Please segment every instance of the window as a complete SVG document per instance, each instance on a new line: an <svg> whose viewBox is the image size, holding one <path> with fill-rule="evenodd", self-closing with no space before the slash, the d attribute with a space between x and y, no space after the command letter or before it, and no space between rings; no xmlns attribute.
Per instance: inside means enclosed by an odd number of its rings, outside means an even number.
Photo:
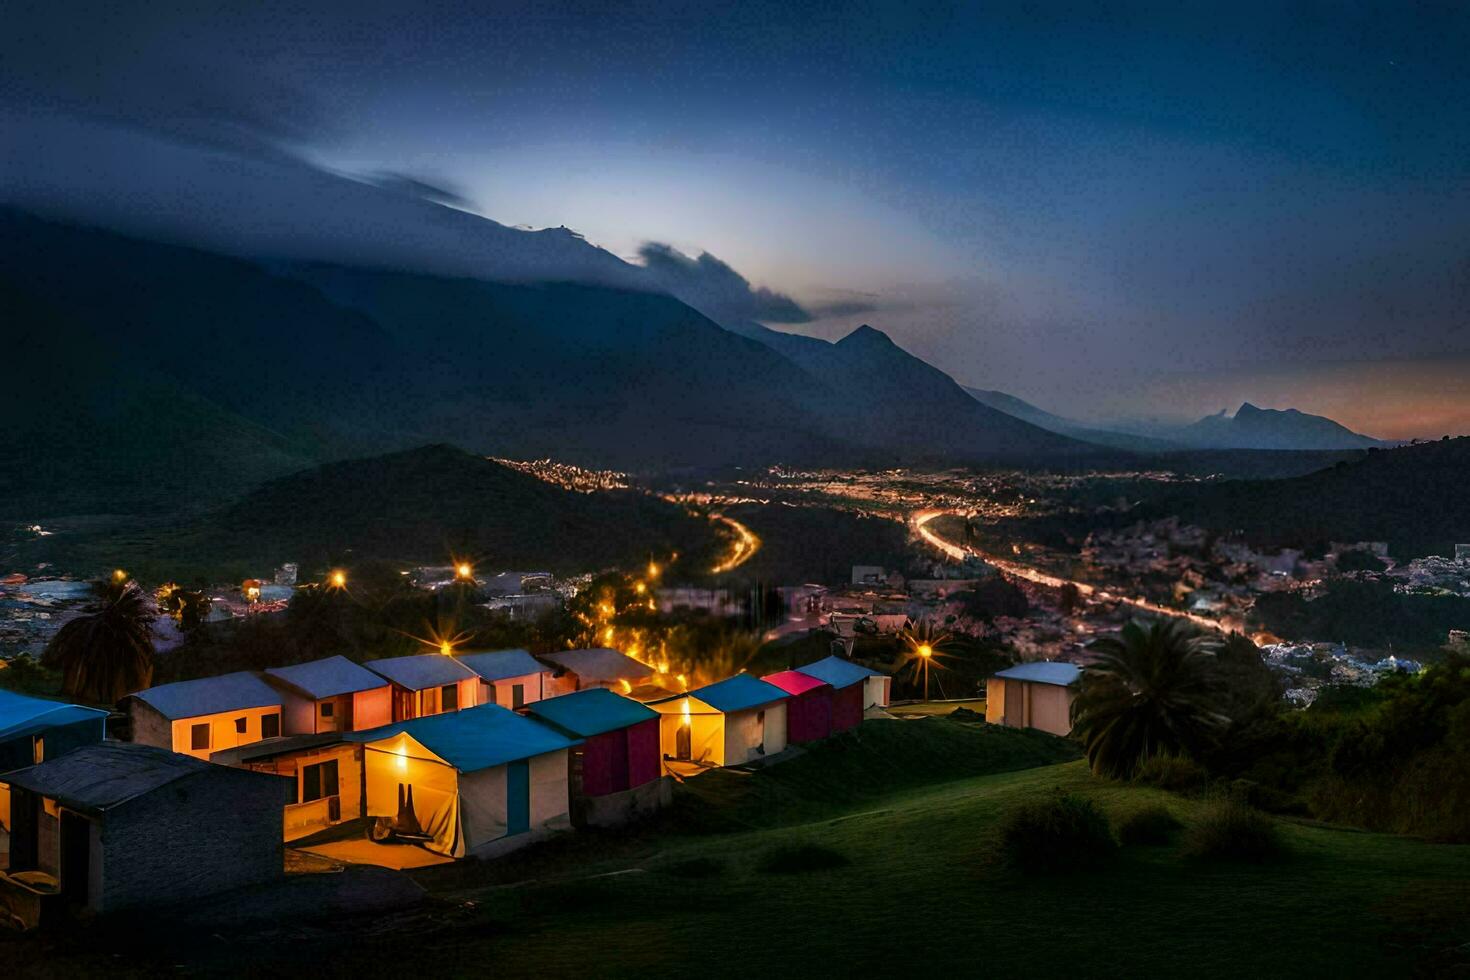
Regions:
<svg viewBox="0 0 1470 980"><path fill-rule="evenodd" d="M236 719L234 723L236 732L239 734L245 734L247 731L247 718L243 716Z"/></svg>
<svg viewBox="0 0 1470 980"><path fill-rule="evenodd" d="M321 763L303 766L302 773L301 802L309 802L327 797L337 796L339 791L338 780L338 764L336 760L330 760Z"/></svg>
<svg viewBox="0 0 1470 980"><path fill-rule="evenodd" d="M33 760L34 764L39 764L45 761L45 741L43 735L36 735L33 740Z"/></svg>
<svg viewBox="0 0 1470 980"><path fill-rule="evenodd" d="M334 702L326 701L320 704L320 713L322 718L332 718L334 715Z"/></svg>
<svg viewBox="0 0 1470 980"><path fill-rule="evenodd" d="M454 711L458 710L458 687L454 684L443 686L440 690L440 709L444 712Z"/></svg>
<svg viewBox="0 0 1470 980"><path fill-rule="evenodd" d="M263 715L261 721L261 735L262 739L274 738L280 736L280 718L279 714Z"/></svg>
<svg viewBox="0 0 1470 980"><path fill-rule="evenodd" d="M517 684L512 686L512 708L519 709L525 705L524 684Z"/></svg>
<svg viewBox="0 0 1470 980"><path fill-rule="evenodd" d="M191 725L191 751L209 750L211 741L211 727L207 722Z"/></svg>

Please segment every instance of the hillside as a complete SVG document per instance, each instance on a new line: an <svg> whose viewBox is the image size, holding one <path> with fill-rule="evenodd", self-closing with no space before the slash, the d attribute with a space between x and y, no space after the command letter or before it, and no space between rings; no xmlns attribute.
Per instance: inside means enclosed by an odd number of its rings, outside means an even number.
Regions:
<svg viewBox="0 0 1470 980"><path fill-rule="evenodd" d="M1147 506L1151 512L1179 514L1185 520L1222 531L1240 530L1253 540L1268 545L1302 545L1314 542L1372 540L1388 541L1391 553L1403 559L1430 554L1453 555L1455 544L1470 542L1470 493L1466 493L1466 474L1470 472L1470 437L1392 449L1371 450L1360 460L1343 462L1311 474L1280 480L1244 480L1185 487Z"/></svg>
<svg viewBox="0 0 1470 980"><path fill-rule="evenodd" d="M1199 448L1305 450L1337 450L1371 448L1383 445L1380 441L1352 431L1331 419L1290 409L1260 409L1246 401L1232 416L1224 411L1168 432L1169 437Z"/></svg>
<svg viewBox="0 0 1470 980"><path fill-rule="evenodd" d="M1136 453L1160 453L1180 451L1187 448L1182 444L1165 439L1096 427L1051 413L1017 397L1001 391L965 387L964 391L983 404L1047 430L1102 446Z"/></svg>

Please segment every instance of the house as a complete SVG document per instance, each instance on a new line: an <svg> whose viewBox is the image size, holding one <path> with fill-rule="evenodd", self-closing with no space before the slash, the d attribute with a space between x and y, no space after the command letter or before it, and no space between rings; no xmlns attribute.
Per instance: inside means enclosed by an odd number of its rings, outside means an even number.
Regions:
<svg viewBox="0 0 1470 980"><path fill-rule="evenodd" d="M392 688L384 678L340 655L287 667L266 669L264 678L281 692L283 699L283 726L285 735L297 735L362 730L381 726L392 722Z"/></svg>
<svg viewBox="0 0 1470 980"><path fill-rule="evenodd" d="M546 685L552 676L553 671L524 650L511 650L459 653L455 658L480 677L479 703L493 703L511 709L517 709L546 697Z"/></svg>
<svg viewBox="0 0 1470 980"><path fill-rule="evenodd" d="M1048 661L1022 664L996 673L987 682L986 722L1012 727L1033 728L1061 736L1067 736L1071 730L1070 710L1082 672L1075 664Z"/></svg>
<svg viewBox="0 0 1470 980"><path fill-rule="evenodd" d="M573 825L614 826L671 803L671 784L662 775L659 713L636 701L602 688L591 688L530 704L527 716L583 743L570 750L570 790Z"/></svg>
<svg viewBox="0 0 1470 980"><path fill-rule="evenodd" d="M56 758L76 748L104 740L107 711L0 690L0 773L12 771ZM0 831L8 832L11 826L8 788L0 783ZM4 850L0 848L0 870L6 866Z"/></svg>
<svg viewBox="0 0 1470 980"><path fill-rule="evenodd" d="M505 852L570 826L567 752L578 742L498 705L485 705L393 724L373 731L346 734L345 739L362 745L366 816L378 818L380 830L425 835L425 848L449 857L486 857Z"/></svg>
<svg viewBox="0 0 1470 980"><path fill-rule="evenodd" d="M766 675L763 680L779 688L787 694L787 738L790 743L798 744L820 740L832 734L833 699L834 691L830 684L810 675L792 670Z"/></svg>
<svg viewBox="0 0 1470 980"><path fill-rule="evenodd" d="M155 746L107 741L81 747L60 757L0 777L11 789L13 818L11 871L36 870L58 880L63 905L107 913L142 905L178 903L237 888L268 882L283 876L281 808L291 793L290 782L275 776L218 766ZM7 879L8 890L21 887Z"/></svg>
<svg viewBox="0 0 1470 980"><path fill-rule="evenodd" d="M834 691L834 730L844 730L857 724L865 710L875 707L887 707L890 702L891 677L881 672L855 663L842 657L833 655L797 669L831 685ZM855 695L841 693L856 688L861 691L861 703L855 707L851 700Z"/></svg>
<svg viewBox="0 0 1470 980"><path fill-rule="evenodd" d="M339 732L292 735L253 743L212 753L211 763L288 777L294 790L284 808L281 825L283 840L290 842L364 815L362 784L362 746L344 741Z"/></svg>
<svg viewBox="0 0 1470 980"><path fill-rule="evenodd" d="M661 746L665 758L678 762L690 762L706 766L735 766L784 751L787 742L786 693L779 688L747 673L743 673L685 694L649 703L661 716Z"/></svg>
<svg viewBox="0 0 1470 980"><path fill-rule="evenodd" d="M546 689L547 697L589 688L600 687L628 693L634 688L650 683L656 683L658 675L654 669L616 650L601 648L560 651L544 655L541 659L551 664L556 670Z"/></svg>
<svg viewBox="0 0 1470 980"><path fill-rule="evenodd" d="M392 701L392 722L398 722L471 708L479 703L480 678L454 657L436 653L366 661L365 667L391 682L393 690Z"/></svg>
<svg viewBox="0 0 1470 980"><path fill-rule="evenodd" d="M124 698L132 724L132 742L155 746L207 760L212 752L282 735L283 696L256 673L244 671L212 677L171 683L137 692Z"/></svg>

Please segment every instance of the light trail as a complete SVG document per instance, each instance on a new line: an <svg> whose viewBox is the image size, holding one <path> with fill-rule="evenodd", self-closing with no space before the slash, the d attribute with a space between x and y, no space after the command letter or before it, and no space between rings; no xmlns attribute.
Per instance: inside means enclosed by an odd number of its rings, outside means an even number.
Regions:
<svg viewBox="0 0 1470 980"><path fill-rule="evenodd" d="M950 557L961 561L972 555L981 559L1009 575L1047 587L1059 589L1066 585L1073 585L1082 596L1106 600L1113 599L1124 605L1155 614L1184 619L1208 629L1225 631L1228 627L1221 622L1140 599L1132 599L1100 591L1091 584L1054 576L1015 562L992 556L946 540L926 526L940 516L956 512L934 509L917 511L911 518L912 526L921 539Z"/></svg>
<svg viewBox="0 0 1470 980"><path fill-rule="evenodd" d="M760 538L746 526L732 518L720 513L712 513L709 515L712 520L724 523L735 535L731 545L732 551L726 558L711 569L711 574L724 574L746 563L759 549L762 543Z"/></svg>

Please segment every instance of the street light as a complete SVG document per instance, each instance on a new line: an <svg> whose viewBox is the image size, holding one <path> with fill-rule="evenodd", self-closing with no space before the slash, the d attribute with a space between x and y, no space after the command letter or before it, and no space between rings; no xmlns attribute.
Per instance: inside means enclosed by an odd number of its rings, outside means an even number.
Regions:
<svg viewBox="0 0 1470 980"><path fill-rule="evenodd" d="M341 569L336 569L331 571L329 578L330 586L336 589L345 589L347 578L345 571Z"/></svg>
<svg viewBox="0 0 1470 980"><path fill-rule="evenodd" d="M464 580L472 580L473 574L473 569L470 563L466 562L457 563L456 570L456 574L459 579Z"/></svg>
<svg viewBox="0 0 1470 980"><path fill-rule="evenodd" d="M929 668L934 652L932 646L926 642L918 646L915 651L920 658L923 667L924 681L924 701L929 702Z"/></svg>

